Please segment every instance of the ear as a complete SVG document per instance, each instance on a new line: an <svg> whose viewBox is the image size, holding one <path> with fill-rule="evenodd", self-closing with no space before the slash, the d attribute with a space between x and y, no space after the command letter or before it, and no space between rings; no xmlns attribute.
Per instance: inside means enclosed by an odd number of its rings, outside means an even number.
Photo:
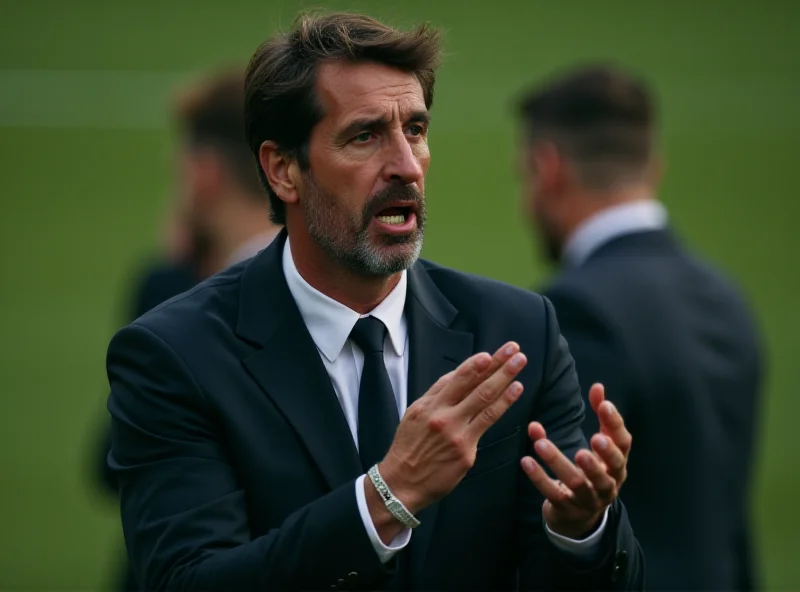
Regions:
<svg viewBox="0 0 800 592"><path fill-rule="evenodd" d="M531 160L529 164L535 172L540 186L544 194L550 194L558 191L565 185L566 163L561 153L553 142L543 141L532 146L529 152L529 157Z"/></svg>
<svg viewBox="0 0 800 592"><path fill-rule="evenodd" d="M298 197L299 169L294 161L279 151L277 145L271 141L265 141L259 148L259 162L272 189L285 204L297 203Z"/></svg>

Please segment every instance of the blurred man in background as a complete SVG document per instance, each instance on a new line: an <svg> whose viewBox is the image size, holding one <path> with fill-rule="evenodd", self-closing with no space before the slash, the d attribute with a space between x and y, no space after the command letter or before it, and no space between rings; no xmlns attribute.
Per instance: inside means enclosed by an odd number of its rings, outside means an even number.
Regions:
<svg viewBox="0 0 800 592"><path fill-rule="evenodd" d="M234 69L214 73L182 90L175 101L173 113L179 136L179 145L176 161L177 200L171 207L164 238L164 253L148 264L135 283L126 322L130 322L166 300L189 289L200 281L233 264L248 258L270 244L281 228L269 220L269 204L259 180L256 162L244 137L244 69ZM101 481L105 489L116 495L117 484L107 465L106 459L110 446L110 435L106 429L100 453ZM128 570L123 587L126 591L139 589L132 575Z"/></svg>
<svg viewBox="0 0 800 592"><path fill-rule="evenodd" d="M593 383L602 382L635 437L636 451L630 456L630 473L623 496L647 562L647 588L685 590L696 589L745 590L753 587L747 493L752 470L756 407L762 380L762 363L757 331L744 299L728 279L689 253L669 228L666 210L655 198L660 165L655 149L656 116L653 98L645 84L611 68L594 67L573 71L525 96L521 106L525 140L522 155L526 207L550 257L561 265L561 273L545 293L555 306L561 328L573 353L584 397ZM590 435L598 429L595 415L585 415L585 432Z"/></svg>
<svg viewBox="0 0 800 592"><path fill-rule="evenodd" d="M181 95L177 101L176 116L182 144L178 154L179 206L182 210L188 234L189 259L195 261L200 274L204 278L252 256L270 244L282 227L271 222L269 205L260 182L255 161L244 137L244 70L235 69L212 76Z"/></svg>

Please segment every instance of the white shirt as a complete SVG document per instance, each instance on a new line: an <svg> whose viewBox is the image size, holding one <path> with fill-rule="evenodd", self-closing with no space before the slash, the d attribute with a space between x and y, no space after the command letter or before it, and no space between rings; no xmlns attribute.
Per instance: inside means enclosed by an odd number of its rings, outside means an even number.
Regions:
<svg viewBox="0 0 800 592"><path fill-rule="evenodd" d="M364 359L362 352L348 337L361 315L315 289L302 278L293 261L289 240L286 240L282 256L284 274L290 291L327 370L355 443L358 448L358 394ZM409 357L409 336L404 310L407 288L407 275L404 271L396 287L368 316L373 316L382 321L388 330L384 350L384 360L395 395L399 417L403 417L407 404L407 384ZM355 481L355 490L359 512L370 540L380 559L384 563L410 542L411 529L404 529L386 546L380 539L368 510L364 489L364 474ZM579 541L560 536L546 528L547 534L556 546L579 555L591 553L599 541L607 521L607 511L600 528L587 539Z"/></svg>
<svg viewBox="0 0 800 592"><path fill-rule="evenodd" d="M667 213L663 205L654 199L645 199L616 205L603 210L582 223L570 237L565 246L563 254L564 263L570 266L576 267L580 265L595 251L602 245L619 236L642 231L663 229L667 223Z"/></svg>

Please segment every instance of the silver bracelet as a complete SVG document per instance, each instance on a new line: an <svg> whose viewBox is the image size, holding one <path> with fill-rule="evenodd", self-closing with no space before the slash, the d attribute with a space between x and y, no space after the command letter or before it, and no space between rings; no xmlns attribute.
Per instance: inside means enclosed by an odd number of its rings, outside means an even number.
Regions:
<svg viewBox="0 0 800 592"><path fill-rule="evenodd" d="M368 475L378 493L383 500L387 508L392 515L406 527L412 529L420 525L420 522L411 514L400 500L395 497L381 476L379 472L376 464L369 469Z"/></svg>

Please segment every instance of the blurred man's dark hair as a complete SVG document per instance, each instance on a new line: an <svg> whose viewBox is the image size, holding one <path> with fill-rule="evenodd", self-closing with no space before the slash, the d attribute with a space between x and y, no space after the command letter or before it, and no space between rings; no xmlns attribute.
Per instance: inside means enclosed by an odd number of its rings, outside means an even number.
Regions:
<svg viewBox="0 0 800 592"><path fill-rule="evenodd" d="M553 142L562 154L572 162L581 181L587 188L602 191L612 189L614 185L627 180L638 182L647 173L653 155L656 120L656 108L654 96L645 82L611 66L591 65L563 74L531 90L521 101L520 110L525 125L526 139L530 144L545 140Z"/></svg>
<svg viewBox="0 0 800 592"><path fill-rule="evenodd" d="M257 163L249 149L245 138L244 115L244 71L238 68L223 69L201 81L181 89L175 96L173 112L179 133L188 148L213 149L225 158L226 163L243 189L255 195L263 195L258 173Z"/></svg>
<svg viewBox="0 0 800 592"><path fill-rule="evenodd" d="M367 16L343 13L303 14L289 32L272 37L257 49L247 69L245 115L247 141L256 157L263 142L272 141L295 160L304 172L309 169L308 144L313 128L324 116L315 92L317 68L323 63L332 60L355 62L374 62L414 73L420 83L427 109L432 106L436 68L440 60L441 35L424 24L409 32L400 31ZM273 191L259 167L259 172L270 199L273 221L280 224L285 223L284 205Z"/></svg>

